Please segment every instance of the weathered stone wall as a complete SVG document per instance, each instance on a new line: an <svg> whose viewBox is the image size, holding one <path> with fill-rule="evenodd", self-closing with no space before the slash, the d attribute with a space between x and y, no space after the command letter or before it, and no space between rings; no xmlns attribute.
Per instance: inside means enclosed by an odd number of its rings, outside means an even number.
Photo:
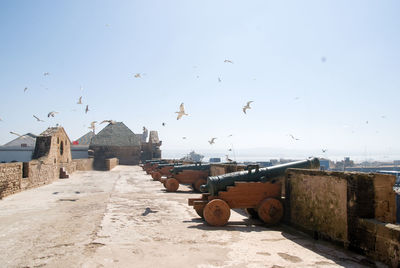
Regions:
<svg viewBox="0 0 400 268"><path fill-rule="evenodd" d="M119 162L118 158L110 158L105 160L105 167L107 171L110 171L111 170L119 164Z"/></svg>
<svg viewBox="0 0 400 268"><path fill-rule="evenodd" d="M105 169L105 163L106 159L111 158L118 158L119 164L124 165L136 165L140 163L141 147L139 146L127 146L123 147L113 146L90 146L90 149L94 151L94 165L95 169L99 169L101 170Z"/></svg>
<svg viewBox="0 0 400 268"><path fill-rule="evenodd" d="M59 166L56 164L48 164L44 162L37 160L31 160L33 161L26 162L23 167L27 169L27 177L22 179L21 188L23 190L32 188L51 183L59 178Z"/></svg>
<svg viewBox="0 0 400 268"><path fill-rule="evenodd" d="M289 169L286 173L286 220L291 224L313 235L337 242L349 248L365 254L377 260L382 261L389 265L395 263L394 267L399 266L400 244L400 226L389 223L395 223L395 194L392 188L395 182L395 176L391 175L341 172L332 172L311 170Z"/></svg>
<svg viewBox="0 0 400 268"><path fill-rule="evenodd" d="M348 244L347 229L347 182L339 177L333 176L324 172L316 171L294 170L288 170L286 178L286 197L287 203L286 208L288 221L295 226L309 233L337 241L344 245Z"/></svg>
<svg viewBox="0 0 400 268"><path fill-rule="evenodd" d="M21 191L22 168L23 168L21 161L16 163L10 163L0 164L0 199L8 195L10 195L18 192Z"/></svg>
<svg viewBox="0 0 400 268"><path fill-rule="evenodd" d="M80 171L84 171L93 170L93 162L94 162L93 158L89 158L85 159L75 159L71 161L75 163L76 163L76 170Z"/></svg>

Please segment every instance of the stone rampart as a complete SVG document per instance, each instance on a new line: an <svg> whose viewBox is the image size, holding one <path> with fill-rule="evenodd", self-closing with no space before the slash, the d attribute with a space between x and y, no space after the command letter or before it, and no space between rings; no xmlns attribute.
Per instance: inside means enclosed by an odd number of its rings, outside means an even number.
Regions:
<svg viewBox="0 0 400 268"><path fill-rule="evenodd" d="M105 160L105 167L107 171L109 171L113 169L113 168L119 164L119 162L118 158L109 158Z"/></svg>
<svg viewBox="0 0 400 268"><path fill-rule="evenodd" d="M290 224L312 235L316 238L321 238L333 241L358 252L395 267L399 264L400 254L400 226L394 224L396 220L396 210L395 195L393 188L395 181L395 176L391 175L344 172L335 172L295 169L289 169L286 174L286 182L285 205L286 211L285 220Z"/></svg>
<svg viewBox="0 0 400 268"><path fill-rule="evenodd" d="M16 193L20 191L21 191L21 186L22 172L23 166L21 162L16 162L18 163L1 163L0 166L0 199L8 195Z"/></svg>

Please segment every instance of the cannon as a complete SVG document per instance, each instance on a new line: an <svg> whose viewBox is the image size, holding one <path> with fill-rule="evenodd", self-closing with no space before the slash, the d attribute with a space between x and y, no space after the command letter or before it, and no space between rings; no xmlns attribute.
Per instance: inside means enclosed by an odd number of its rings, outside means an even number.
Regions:
<svg viewBox="0 0 400 268"><path fill-rule="evenodd" d="M180 162L176 162L174 163L162 164L158 164L158 165L153 171L151 174L151 175L154 181L155 180L160 181L160 180L164 175L167 179L168 178L172 176L172 169L175 167L180 166L184 163Z"/></svg>
<svg viewBox="0 0 400 268"><path fill-rule="evenodd" d="M180 184L186 184L191 186L195 191L200 192L200 187L207 182L207 178L213 173L218 172L219 174L223 174L234 171L241 170L243 169L243 166L239 165L235 162L230 163L210 164L197 163L189 165L183 165L174 167L171 171L172 175L168 178L163 178L160 180L164 185L168 192L174 192L178 189Z"/></svg>
<svg viewBox="0 0 400 268"><path fill-rule="evenodd" d="M258 216L266 225L274 225L280 222L283 216L284 211L281 199L282 191L282 183L279 179L285 175L285 171L290 168L314 169L319 168L319 160L316 158L309 159L265 168L258 168L258 166L249 166L247 171L234 172L218 176L212 176L207 178L207 183L200 187L202 194L201 198L190 198L187 203L194 208L198 215L204 219L210 226L223 226L227 224L230 216L230 209L238 208L245 209L250 216Z"/></svg>
<svg viewBox="0 0 400 268"><path fill-rule="evenodd" d="M160 160L153 160L146 163L143 167L143 169L147 172L145 173L149 174L160 164L165 164L169 163L169 161L164 159Z"/></svg>

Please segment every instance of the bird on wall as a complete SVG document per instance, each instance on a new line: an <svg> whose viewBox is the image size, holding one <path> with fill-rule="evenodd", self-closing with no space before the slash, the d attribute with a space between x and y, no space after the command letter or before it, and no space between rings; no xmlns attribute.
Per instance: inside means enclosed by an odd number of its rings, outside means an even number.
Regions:
<svg viewBox="0 0 400 268"><path fill-rule="evenodd" d="M10 131L10 133L19 137L23 137L23 135L21 135L15 132Z"/></svg>
<svg viewBox="0 0 400 268"><path fill-rule="evenodd" d="M50 117L55 117L55 114L59 113L55 111L50 111L52 112L49 112L47 116Z"/></svg>
<svg viewBox="0 0 400 268"><path fill-rule="evenodd" d="M82 96L80 96L78 101L77 104L82 104Z"/></svg>
<svg viewBox="0 0 400 268"><path fill-rule="evenodd" d="M225 58L224 63L229 63L233 64L234 63L230 60L226 59Z"/></svg>
<svg viewBox="0 0 400 268"><path fill-rule="evenodd" d="M251 109L250 104L254 101L248 101L246 105L245 106L244 105L242 109L245 114L246 114L246 110L249 109Z"/></svg>
<svg viewBox="0 0 400 268"><path fill-rule="evenodd" d="M185 103L181 103L179 112L174 112L178 114L177 119L177 120L181 119L183 115L189 115L185 113L184 104Z"/></svg>
<svg viewBox="0 0 400 268"><path fill-rule="evenodd" d="M37 116L33 115L34 118L39 122L45 122L45 121L38 118Z"/></svg>
<svg viewBox="0 0 400 268"><path fill-rule="evenodd" d="M212 137L210 141L208 141L210 145L214 144L215 143L215 139L216 139L218 138L214 137L213 138Z"/></svg>
<svg viewBox="0 0 400 268"><path fill-rule="evenodd" d="M99 124L108 123L109 123L113 125L117 122L113 120L104 120Z"/></svg>
<svg viewBox="0 0 400 268"><path fill-rule="evenodd" d="M89 110L89 109L88 105L86 105L85 112L86 114Z"/></svg>
<svg viewBox="0 0 400 268"><path fill-rule="evenodd" d="M294 140L300 140L300 139L295 137L291 134L288 135Z"/></svg>

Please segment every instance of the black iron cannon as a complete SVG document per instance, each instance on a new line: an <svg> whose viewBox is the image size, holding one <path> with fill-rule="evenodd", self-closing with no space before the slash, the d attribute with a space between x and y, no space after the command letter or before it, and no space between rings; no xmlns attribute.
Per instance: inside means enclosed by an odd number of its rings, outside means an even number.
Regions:
<svg viewBox="0 0 400 268"><path fill-rule="evenodd" d="M235 172L217 176L212 176L207 178L207 184L201 186L200 191L204 193L208 193L212 196L217 195L219 191L223 191L229 186L234 186L236 182L266 182L278 177L283 176L288 168L301 168L308 169L319 168L319 162L318 158L314 158L305 160L288 163L264 168L260 168L256 167L252 169L250 165L248 168L248 171L243 171Z"/></svg>

